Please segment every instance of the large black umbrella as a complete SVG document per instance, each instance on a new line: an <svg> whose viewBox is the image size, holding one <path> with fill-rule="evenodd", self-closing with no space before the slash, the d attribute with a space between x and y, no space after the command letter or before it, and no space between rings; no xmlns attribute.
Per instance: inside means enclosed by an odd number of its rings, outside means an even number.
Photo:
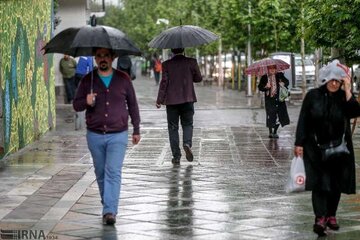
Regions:
<svg viewBox="0 0 360 240"><path fill-rule="evenodd" d="M220 38L215 34L210 31L205 29L198 26L188 25L181 25L176 27L165 30L158 35L149 42L148 46L153 48L166 49L180 48L193 47L209 43L214 41Z"/></svg>
<svg viewBox="0 0 360 240"><path fill-rule="evenodd" d="M93 48L98 47L112 49L118 56L127 55L141 55L141 52L129 38L121 31L112 27L99 25L97 26L87 26L89 25L77 28L68 28L60 32L44 46L45 53L63 53L74 57L81 56L89 56L93 55Z"/></svg>

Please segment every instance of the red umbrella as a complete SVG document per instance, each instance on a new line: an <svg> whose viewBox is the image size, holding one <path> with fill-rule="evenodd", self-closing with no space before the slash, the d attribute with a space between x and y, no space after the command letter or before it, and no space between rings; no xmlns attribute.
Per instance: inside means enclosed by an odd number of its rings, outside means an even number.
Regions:
<svg viewBox="0 0 360 240"><path fill-rule="evenodd" d="M257 61L249 65L247 69L245 70L246 74L256 75L261 76L267 74L267 67L270 66L276 66L276 71L279 72L290 68L290 65L284 61L279 59L276 59L266 58Z"/></svg>

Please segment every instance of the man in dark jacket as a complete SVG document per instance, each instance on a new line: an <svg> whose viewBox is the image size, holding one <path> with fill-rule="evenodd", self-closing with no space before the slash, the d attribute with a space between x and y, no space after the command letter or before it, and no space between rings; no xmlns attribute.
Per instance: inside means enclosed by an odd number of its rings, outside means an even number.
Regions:
<svg viewBox="0 0 360 240"><path fill-rule="evenodd" d="M95 49L95 58L98 68L85 76L80 83L73 104L75 111L82 111L86 110L87 137L88 147L92 155L96 178L98 184L103 206L103 222L111 225L115 223L118 207L121 184L121 174L122 166L128 141L128 118L130 114L133 127L132 143L137 144L140 140L140 133L139 129L140 119L138 106L134 89L131 80L127 74L112 68L112 62L115 56L111 50L103 48ZM90 76L93 75L93 84Z"/></svg>
<svg viewBox="0 0 360 240"><path fill-rule="evenodd" d="M193 154L191 150L192 144L193 126L194 104L197 100L194 88L194 82L202 82L202 77L196 59L185 57L183 54L185 49L181 48L182 49L173 49L171 50L174 55L171 59L164 62L162 66L162 79L160 85L156 103L156 107L159 108L163 105L166 105L169 139L173 157L172 162L174 164L180 164L181 152L179 146L179 135L178 131L179 127L179 119L180 119L183 131L183 147L188 161L193 161Z"/></svg>

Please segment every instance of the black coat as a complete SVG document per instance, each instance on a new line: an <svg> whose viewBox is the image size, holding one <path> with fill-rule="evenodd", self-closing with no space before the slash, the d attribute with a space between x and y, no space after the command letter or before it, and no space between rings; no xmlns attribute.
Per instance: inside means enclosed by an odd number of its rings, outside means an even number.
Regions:
<svg viewBox="0 0 360 240"><path fill-rule="evenodd" d="M281 126L289 125L290 121L289 116L287 110L286 102L284 101L279 101L279 88L280 90L279 81L283 82L285 87L288 87L289 83L289 80L285 77L283 73L279 72L280 73L276 73L277 92L274 97L270 97L270 94L268 94L269 89L265 88L266 85L268 81L268 79L267 75L263 75L260 80L258 87L259 91L261 91L265 92L265 99L266 121L266 126L269 128L275 127L277 116L279 119Z"/></svg>
<svg viewBox="0 0 360 240"><path fill-rule="evenodd" d="M343 89L330 94L325 86L310 90L305 97L302 106L297 125L295 146L303 146L303 156L306 174L306 190L339 191L349 194L355 192L355 167L353 146L350 127L350 119L360 115L360 106L354 97L347 101ZM318 144L325 144L333 140L337 140L342 138L344 131L348 149L351 152L349 157L326 163L322 162L321 157L321 153Z"/></svg>

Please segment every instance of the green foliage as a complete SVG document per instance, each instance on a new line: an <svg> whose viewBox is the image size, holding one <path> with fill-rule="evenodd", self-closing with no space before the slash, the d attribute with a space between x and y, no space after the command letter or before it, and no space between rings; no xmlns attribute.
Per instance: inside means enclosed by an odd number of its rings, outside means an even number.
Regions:
<svg viewBox="0 0 360 240"><path fill-rule="evenodd" d="M317 47L332 48L340 49L343 58L349 63L355 62L360 60L359 58L358 49L360 45L360 20L357 15L360 11L360 1L358 0L353 1L345 0L305 0L305 6L307 14L305 20L306 39L308 40Z"/></svg>
<svg viewBox="0 0 360 240"><path fill-rule="evenodd" d="M53 10L54 14L56 14L58 10L59 6L59 0L53 0Z"/></svg>
<svg viewBox="0 0 360 240"><path fill-rule="evenodd" d="M151 40L154 35L160 32L160 26L156 26L157 15L154 11L154 3L156 6L156 1L150 0L133 0L129 1L124 1L124 5L123 8L109 7L106 9L107 13L103 20L103 24L111 26L118 28L127 34L137 45L140 49L144 51L148 51L147 43Z"/></svg>
<svg viewBox="0 0 360 240"><path fill-rule="evenodd" d="M254 54L258 57L262 57L274 51L283 51L300 52L300 38L304 37L306 53L310 53L317 47L329 48L334 47L343 49L346 58L354 60L357 56L356 51L360 41L359 27L360 19L356 17L360 9L360 0L306 0L300 1L292 0L168 0L123 0L122 8L108 7L106 16L103 20L105 24L119 28L128 34L144 52L151 52L156 50L149 49L147 45L150 40L166 28L183 24L197 25L210 30L221 36L223 51L240 50L244 51L250 38ZM198 48L204 54L217 54L217 41L215 43ZM169 19L169 24L155 24L159 18ZM300 30L303 25L306 29L303 37ZM304 20L300 15L304 9ZM248 29L249 23L251 27L250 35ZM251 14L249 14L249 3L251 8Z"/></svg>

